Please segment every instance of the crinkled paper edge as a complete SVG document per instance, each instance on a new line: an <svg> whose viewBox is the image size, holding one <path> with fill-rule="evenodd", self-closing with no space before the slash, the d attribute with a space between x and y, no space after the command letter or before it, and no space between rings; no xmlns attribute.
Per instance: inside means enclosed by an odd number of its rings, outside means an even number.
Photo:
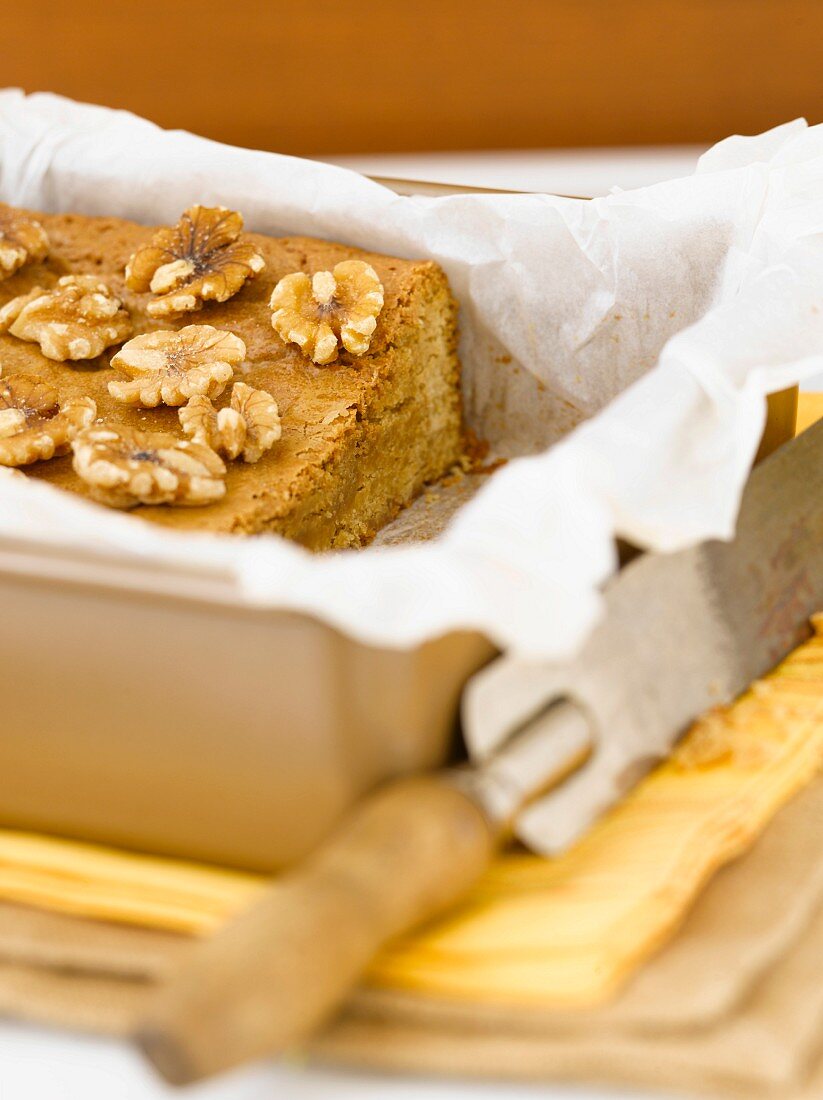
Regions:
<svg viewBox="0 0 823 1100"><path fill-rule="evenodd" d="M406 648L455 630L479 630L501 647L528 657L559 659L579 646L601 611L600 587L615 567L615 536L667 552L707 537L731 537L739 499L765 420L765 396L823 371L822 132L797 121L754 139L730 138L704 157L697 173L747 173L758 183L762 200L742 265L727 265L727 277L739 281L720 306L667 342L656 368L545 454L512 461L494 475L436 542L315 556L272 535L253 539L175 534L99 508L49 486L6 471L0 473L0 534L162 561L231 577L240 599L252 605L306 612L369 644ZM295 177L295 208L278 213L288 231L328 235L316 198L319 185L333 188L338 178L355 185L373 202L396 211L401 228L407 204L444 202L440 199L403 199L343 169L221 146L190 135L169 133L133 116L39 94L28 98L13 89L0 93L0 115L27 120L14 137L26 146L12 177L0 161L0 195L8 201L49 209L72 209L73 195L84 186L82 157L75 158L74 174L52 170L60 149L106 138L145 143L147 158L165 158L170 174L184 169L191 156L212 161L227 201L234 202L248 163L274 165ZM114 157L109 179L96 181L106 212L141 218L149 198L120 176ZM713 338L731 327L739 337L740 353L733 364L714 361ZM368 221L353 219L350 239L369 248ZM626 201L626 192L596 202Z"/></svg>

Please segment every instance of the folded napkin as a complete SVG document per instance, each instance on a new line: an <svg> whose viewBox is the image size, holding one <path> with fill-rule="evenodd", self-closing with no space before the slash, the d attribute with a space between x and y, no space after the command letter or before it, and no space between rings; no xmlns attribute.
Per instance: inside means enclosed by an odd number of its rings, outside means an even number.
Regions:
<svg viewBox="0 0 823 1100"><path fill-rule="evenodd" d="M823 1024L823 909L818 909L812 924L774 968L767 973L735 1011L710 1027L674 1032L640 1034L619 1027L590 1029L587 1014L557 1030L548 1019L498 1021L493 1029L467 1011L438 1026L410 1021L404 1013L376 1015L350 1010L314 1046L318 1059L385 1070L469 1077L604 1082L729 1097L817 1098L823 1095L823 1065L819 1059ZM679 988L660 989L660 1004L678 998ZM733 955L727 964L732 970L737 966ZM655 1002L648 1002L645 1010L653 1012Z"/></svg>

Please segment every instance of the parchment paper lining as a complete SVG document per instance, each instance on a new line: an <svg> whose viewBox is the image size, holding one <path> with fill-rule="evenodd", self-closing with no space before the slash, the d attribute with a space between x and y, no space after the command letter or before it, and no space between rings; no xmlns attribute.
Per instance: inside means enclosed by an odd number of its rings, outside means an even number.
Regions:
<svg viewBox="0 0 823 1100"><path fill-rule="evenodd" d="M534 195L407 198L342 168L223 146L184 133L167 132L125 113L10 90L0 93L0 199L32 208L118 215L148 223L172 222L190 202L222 203L242 211L250 228L271 234L313 234L400 256L430 256L444 265L460 303L467 419L499 454L522 455L486 481L440 536L412 545L393 545L396 529L371 550L314 556L273 537L248 540L176 535L100 509L8 472L0 473L0 534L117 552L142 561L179 563L232 576L239 602L307 611L365 641L403 648L458 628L479 629L504 648L554 659L570 654L600 613L599 587L615 566L614 535L666 551L732 531L739 498L764 423L765 395L823 371L823 128L794 122L755 138L732 138L710 150L690 178L588 201Z"/></svg>

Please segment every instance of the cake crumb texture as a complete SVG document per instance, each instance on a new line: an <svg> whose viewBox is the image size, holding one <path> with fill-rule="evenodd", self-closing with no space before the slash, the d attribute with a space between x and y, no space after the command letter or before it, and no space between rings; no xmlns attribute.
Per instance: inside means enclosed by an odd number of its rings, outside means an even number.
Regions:
<svg viewBox="0 0 823 1100"><path fill-rule="evenodd" d="M464 452L455 304L442 270L433 262L400 260L309 238L276 238L247 234L265 260L265 270L225 303L209 302L196 312L160 322L147 313L151 294L133 292L125 286L124 271L129 257L150 240L155 230L115 218L36 214L52 242L48 259L27 265L0 285L0 306L38 286L50 289L63 275L96 275L105 281L130 311L135 335L197 323L233 332L246 344L246 362L240 379L249 386L269 392L278 403L283 436L256 464L229 463L225 497L212 505L187 509L140 505L132 513L154 523L178 529L241 534L276 532L314 550L362 546L418 494L461 460ZM356 357L342 348L334 363L317 367L293 345L285 344L272 329L269 299L278 280L292 272L316 273L355 258L372 265L383 285L385 302L367 353ZM45 359L37 346L0 334L0 364L7 379L19 374L35 375L58 389L62 400L86 396L96 401L99 417L132 429L181 433L177 409L126 407L110 396L107 383L122 377L109 366L116 347L89 362L65 363ZM69 491L89 495L67 456L28 467L26 472Z"/></svg>

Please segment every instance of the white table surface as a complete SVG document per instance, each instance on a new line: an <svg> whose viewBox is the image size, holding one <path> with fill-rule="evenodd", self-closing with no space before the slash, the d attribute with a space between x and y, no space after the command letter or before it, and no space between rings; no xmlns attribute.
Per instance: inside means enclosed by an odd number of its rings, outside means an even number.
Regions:
<svg viewBox="0 0 823 1100"><path fill-rule="evenodd" d="M212 1084L180 1092L165 1088L125 1043L58 1033L10 1023L0 1024L0 1100L157 1100L184 1095L187 1100L388 1100L548 1100L638 1100L647 1093L542 1086L538 1088L500 1084L480 1085L315 1070L289 1065L266 1065L236 1073ZM622 150L541 153L477 154L351 158L337 161L376 175L428 179L450 183L584 195L604 194L614 185L626 188L645 185L691 172L701 149L688 147L637 152Z"/></svg>
<svg viewBox="0 0 823 1100"><path fill-rule="evenodd" d="M221 1079L181 1091L165 1087L126 1044L92 1038L65 1035L17 1025L0 1025L0 1099L5 1100L208 1100L539 1100L640 1100L650 1094L543 1086L520 1086L501 1084L454 1083L427 1079L412 1080L380 1075L309 1069L291 1065L263 1065L231 1074Z"/></svg>
<svg viewBox="0 0 823 1100"><path fill-rule="evenodd" d="M326 158L371 175L407 179L421 179L448 184L541 192L588 197L603 195L616 186L625 189L637 188L691 173L705 147L689 145L638 149L600 149L420 154Z"/></svg>

